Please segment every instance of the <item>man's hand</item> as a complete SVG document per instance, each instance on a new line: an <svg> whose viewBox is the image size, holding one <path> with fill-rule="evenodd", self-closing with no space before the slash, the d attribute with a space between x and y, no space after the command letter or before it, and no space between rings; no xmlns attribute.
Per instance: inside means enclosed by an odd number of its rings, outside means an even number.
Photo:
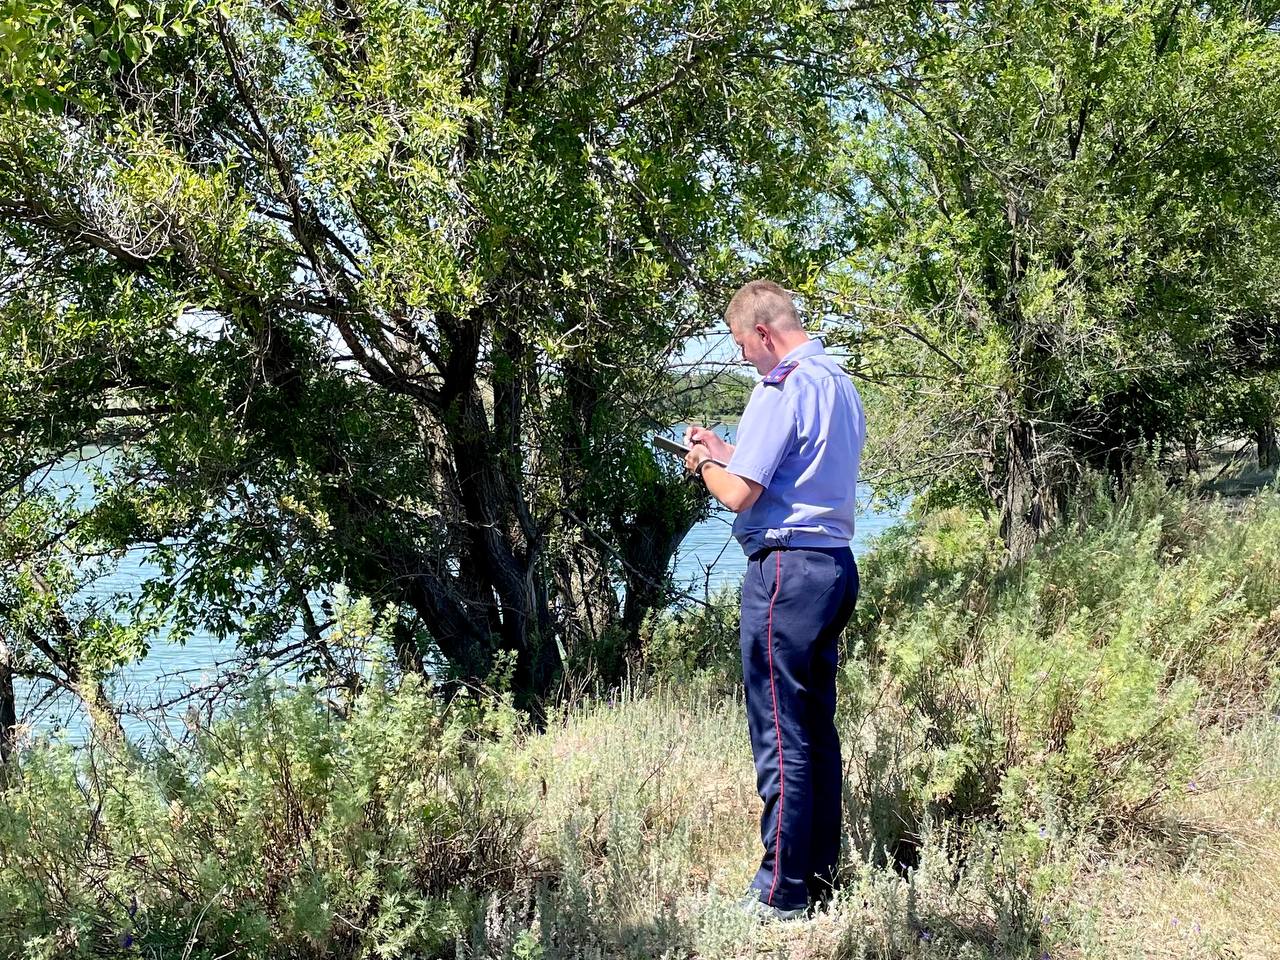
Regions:
<svg viewBox="0 0 1280 960"><path fill-rule="evenodd" d="M755 481L735 475L720 467L705 467L702 474L702 479L708 491L727 508L733 512L737 513L752 507L765 488ZM695 443L685 458L684 463L687 471L692 475L699 465L713 459L711 452L704 445ZM725 445L731 456L732 447Z"/></svg>
<svg viewBox="0 0 1280 960"><path fill-rule="evenodd" d="M707 460L712 459L710 452L703 446L698 444L693 444L690 451L684 459L684 463L686 470L689 474L694 474L699 464Z"/></svg>
<svg viewBox="0 0 1280 960"><path fill-rule="evenodd" d="M728 463L732 456L735 448L717 435L712 429L694 426L687 430L683 441L696 450L699 445L705 447L709 456L724 463Z"/></svg>

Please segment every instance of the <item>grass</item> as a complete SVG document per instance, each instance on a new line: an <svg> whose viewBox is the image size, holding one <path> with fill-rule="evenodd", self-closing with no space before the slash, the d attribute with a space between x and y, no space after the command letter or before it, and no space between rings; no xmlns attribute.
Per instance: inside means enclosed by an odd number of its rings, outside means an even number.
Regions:
<svg viewBox="0 0 1280 960"><path fill-rule="evenodd" d="M1240 728L1215 740L1185 794L1175 806L1166 836L1148 839L1101 858L1081 871L1071 920L1065 927L1075 942L1065 942L1057 956L1065 958L1168 958L1172 960L1215 958L1263 960L1280 954L1280 720L1268 712L1247 719Z"/></svg>
<svg viewBox="0 0 1280 960"><path fill-rule="evenodd" d="M757 927L738 918L731 906L759 863L758 808L742 704L723 665L700 673L678 653L728 624L715 612L659 636L683 679L627 692L615 701L582 704L514 751L523 789L539 796L530 836L541 858L556 863L581 910L541 915L538 942L553 956L640 956L871 958L1261 958L1280 955L1280 725L1266 675L1274 673L1280 586L1273 547L1280 506L1273 493L1242 507L1190 501L1155 486L1138 492L1134 503L1093 516L1085 532L1068 536L1014 577L985 567L982 529L937 517L868 566L868 590L881 610L864 609L881 645L881 673L862 665L843 673L840 716L846 761L844 886L831 906L810 920ZM1019 775L1034 788L1134 778L1142 804L1117 791L1110 809L1057 809L1032 790L1010 803L964 805L933 721L993 717L1012 732L970 742L975 751L995 743L1012 761L983 752L963 760ZM1035 658L1063 653L1081 674L1072 701L1077 717L1091 701L1099 723L1079 730L1073 751L1045 760L1061 715L1029 712L1017 671L1042 684ZM1155 669L1148 680L1104 699L1090 692L1101 652L1117 642L1126 656L1110 662L1125 670ZM1138 725L1172 705L1193 743L1150 740ZM922 689L917 666L888 675L923 642L929 671ZM1088 738L1101 736L1128 753L1089 750ZM1129 755L1140 764L1093 764L1097 757ZM1199 692L1189 699L1167 699L1179 683ZM905 837L913 841L908 858L889 846ZM1045 735L1028 725L1048 720Z"/></svg>
<svg viewBox="0 0 1280 960"><path fill-rule="evenodd" d="M384 949L381 955L519 958L687 957L915 960L1177 958L1269 958L1280 935L1280 722L1267 704L1233 718L1205 717L1203 756L1181 793L1164 806L1160 820L1105 844L1085 832L1055 827L1028 847L1016 829L969 825L959 846L955 824L925 824L920 830L917 866L905 872L873 845L875 811L867 800L893 793L895 773L905 779L926 747L889 692L870 713L841 713L847 764L844 881L835 901L809 920L762 926L744 919L732 904L758 865L758 807L742 700L714 684L658 683L573 707L542 731L499 737L480 760L500 795L524 820L522 866L514 882L491 888L476 920L427 954L410 945ZM226 952L210 931L229 922L217 892L208 902L219 904L201 930L196 912L174 921L193 949L170 948L173 956L214 957ZM369 955L340 950L320 916L311 953L282 936L268 956ZM472 867L482 876L487 832L466 833ZM296 847L299 861L315 860L324 850L303 839ZM177 826L160 830L164 844L190 843ZM82 936L75 945L98 954L108 945ZM374 929L352 906L343 922ZM125 891L135 882L127 870L112 881ZM164 900L153 893L144 898L153 912ZM343 869L338 860L329 866L330 885ZM390 711L409 720L410 703ZM458 846L441 834L435 843Z"/></svg>
<svg viewBox="0 0 1280 960"><path fill-rule="evenodd" d="M1280 943L1280 721L1267 710L1242 720L1228 733L1218 726L1184 795L1172 803L1159 827L1105 848L1083 837L1055 837L1034 869L1045 886L1039 891L1022 861L1008 861L996 835L989 851L958 867L943 856L947 838L939 832L926 836L919 867L908 876L857 852L859 764L851 758L843 890L829 908L809 920L760 926L741 921L731 904L759 862L758 804L740 700L700 698L680 688L661 687L575 710L521 748L511 764L524 788L542 795L530 839L542 856L570 866L568 882L583 912L558 910L549 924L542 916L538 935L554 955L836 958L896 958L1043 957L1067 960L1094 958L1269 958ZM844 742L855 745L864 732L845 725Z"/></svg>

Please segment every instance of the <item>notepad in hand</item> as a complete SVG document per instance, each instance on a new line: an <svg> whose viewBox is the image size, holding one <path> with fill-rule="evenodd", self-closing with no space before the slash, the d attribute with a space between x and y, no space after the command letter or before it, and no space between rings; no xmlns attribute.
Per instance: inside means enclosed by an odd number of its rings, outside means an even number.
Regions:
<svg viewBox="0 0 1280 960"><path fill-rule="evenodd" d="M689 446L679 442L671 440L665 437L656 435L652 439L655 447L683 459L688 455L692 448ZM723 462L715 458L710 458L717 464L724 466Z"/></svg>

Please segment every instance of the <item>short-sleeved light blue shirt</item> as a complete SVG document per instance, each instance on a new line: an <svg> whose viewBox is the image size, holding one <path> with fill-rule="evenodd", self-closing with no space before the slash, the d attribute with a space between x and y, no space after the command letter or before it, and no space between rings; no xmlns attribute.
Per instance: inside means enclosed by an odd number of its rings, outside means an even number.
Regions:
<svg viewBox="0 0 1280 960"><path fill-rule="evenodd" d="M846 547L854 535L856 494L861 454L867 430L861 399L851 379L817 340L810 340L787 354L772 375L755 387L738 426L735 451L728 465L728 472L758 482L765 488L752 506L738 514L732 532L748 556L768 546L811 547ZM791 360L798 363L780 382L771 383Z"/></svg>

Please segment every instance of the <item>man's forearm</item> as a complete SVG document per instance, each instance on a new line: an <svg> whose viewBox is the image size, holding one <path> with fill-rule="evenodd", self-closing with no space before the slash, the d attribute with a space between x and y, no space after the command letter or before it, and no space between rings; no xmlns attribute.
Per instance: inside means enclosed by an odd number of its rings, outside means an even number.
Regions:
<svg viewBox="0 0 1280 960"><path fill-rule="evenodd" d="M710 463L701 469L701 476L709 492L728 509L735 513L739 513L753 505L763 490L762 486L732 473L717 464Z"/></svg>

